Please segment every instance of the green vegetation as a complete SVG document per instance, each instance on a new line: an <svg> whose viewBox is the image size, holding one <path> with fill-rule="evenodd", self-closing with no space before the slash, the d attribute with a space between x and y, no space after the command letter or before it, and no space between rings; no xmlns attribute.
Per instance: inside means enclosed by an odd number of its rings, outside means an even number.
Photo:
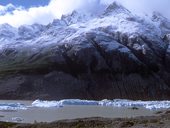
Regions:
<svg viewBox="0 0 170 128"><path fill-rule="evenodd" d="M0 122L0 128L12 128L17 125L16 123L4 122Z"/></svg>

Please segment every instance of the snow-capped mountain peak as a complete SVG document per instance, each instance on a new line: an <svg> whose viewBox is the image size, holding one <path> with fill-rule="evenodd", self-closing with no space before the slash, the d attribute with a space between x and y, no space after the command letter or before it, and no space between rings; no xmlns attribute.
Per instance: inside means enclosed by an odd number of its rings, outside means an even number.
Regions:
<svg viewBox="0 0 170 128"><path fill-rule="evenodd" d="M160 13L158 12L153 12L152 19L153 22L157 23L162 32L162 35L164 35L168 33L170 33L170 20L169 20Z"/></svg>
<svg viewBox="0 0 170 128"><path fill-rule="evenodd" d="M114 2L108 6L105 10L103 14L106 15L113 15L119 13L129 13L131 12L124 7L118 3L116 2Z"/></svg>
<svg viewBox="0 0 170 128"><path fill-rule="evenodd" d="M87 12L77 11L73 11L71 14L67 15L63 15L61 18L62 22L63 21L68 25L75 24L80 22L84 23L98 16L99 15L92 14L94 13Z"/></svg>
<svg viewBox="0 0 170 128"><path fill-rule="evenodd" d="M152 19L148 20L144 18L133 15L131 12L117 2L113 2L113 3L106 7L103 7L103 9L99 10L101 12L93 13L88 12L90 11L84 12L86 11L76 10L71 13L72 14L64 15L60 18L62 19L55 19L53 22L46 26L37 24L20 26L19 28L15 28L7 24L0 25L0 38L7 38L7 36L9 40L14 39L20 39L29 40L40 37L44 35L48 35L48 33L58 33L58 31L63 31L61 30L69 29L68 33L64 31L64 34L69 35L73 38L77 35L93 30L97 30L99 28L115 28L111 30L113 31L115 32L126 33L127 35L132 34L142 34L146 36L147 35L158 35L161 37L166 34L170 32L170 22L169 20L158 13L154 13Z"/></svg>
<svg viewBox="0 0 170 128"><path fill-rule="evenodd" d="M33 38L37 36L43 31L44 31L44 26L39 24L35 24L31 25L25 25L21 26L18 28L18 32L19 36L23 39L29 39Z"/></svg>
<svg viewBox="0 0 170 128"><path fill-rule="evenodd" d="M0 38L8 38L6 39L11 38L12 38L16 36L17 30L17 29L6 23L7 24L1 24L0 27Z"/></svg>

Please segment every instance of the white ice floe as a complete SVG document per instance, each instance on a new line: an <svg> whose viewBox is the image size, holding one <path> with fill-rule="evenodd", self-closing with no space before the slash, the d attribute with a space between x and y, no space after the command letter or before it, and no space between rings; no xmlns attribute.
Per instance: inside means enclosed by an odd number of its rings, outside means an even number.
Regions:
<svg viewBox="0 0 170 128"><path fill-rule="evenodd" d="M120 99L108 100L106 99L101 101L89 100L71 99L64 99L66 100L55 101L51 101L35 100L32 104L31 106L27 106L23 104L19 103L0 103L0 111L4 111L27 110L27 109L32 107L45 108L50 108L54 107L56 108L63 107L68 105L72 105L76 106L81 105L101 106L106 107L104 106L116 107L120 107L118 108L125 107L129 108L134 107L143 108L151 110L165 109L169 109L170 107L170 101L139 101L141 100L136 101Z"/></svg>
<svg viewBox="0 0 170 128"><path fill-rule="evenodd" d="M165 109L170 108L170 101L143 101L137 100L139 101L126 100L116 99L114 100L105 100L99 101L99 105L103 106L107 106L120 107L140 107L152 110L159 109Z"/></svg>
<svg viewBox="0 0 170 128"><path fill-rule="evenodd" d="M62 107L62 104L61 106L59 101L45 101L35 100L32 104L33 107L42 107L46 108L53 107Z"/></svg>
<svg viewBox="0 0 170 128"><path fill-rule="evenodd" d="M120 107L137 107L149 109L151 110L164 109L170 108L170 101L140 101L124 100L119 99L111 100L105 100L99 101L87 100L71 99L70 100L66 99L68 100L52 101L45 101L37 100L32 103L32 106L35 107L42 107L46 108L57 107L62 107L68 105L86 105L99 106L103 106Z"/></svg>
<svg viewBox="0 0 170 128"><path fill-rule="evenodd" d="M13 111L18 110L26 110L27 108L24 104L18 103L0 103L0 111L11 111L15 110Z"/></svg>
<svg viewBox="0 0 170 128"><path fill-rule="evenodd" d="M46 108L51 107L61 107L67 105L98 105L98 101L86 100L72 99L65 99L67 100L53 101L47 101L35 100L32 104L32 106L39 107L48 107Z"/></svg>
<svg viewBox="0 0 170 128"><path fill-rule="evenodd" d="M24 119L20 117L12 117L12 121L15 122L22 122Z"/></svg>

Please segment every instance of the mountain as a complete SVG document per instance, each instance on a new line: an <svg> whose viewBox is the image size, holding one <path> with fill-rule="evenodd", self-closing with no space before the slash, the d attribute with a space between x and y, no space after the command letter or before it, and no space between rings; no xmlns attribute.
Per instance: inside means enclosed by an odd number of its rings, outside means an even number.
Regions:
<svg viewBox="0 0 170 128"><path fill-rule="evenodd" d="M34 24L32 25L25 25L15 28L7 24L0 25L0 99L6 99L60 99L76 98L83 99L112 99L116 98L137 99L147 100L166 99L170 99L170 21L160 14L155 12L152 18L148 17L142 17L135 15L118 3L114 2L106 8L101 13L83 13L79 11L73 11L72 14L62 16L61 19L56 19L51 23L47 25Z"/></svg>

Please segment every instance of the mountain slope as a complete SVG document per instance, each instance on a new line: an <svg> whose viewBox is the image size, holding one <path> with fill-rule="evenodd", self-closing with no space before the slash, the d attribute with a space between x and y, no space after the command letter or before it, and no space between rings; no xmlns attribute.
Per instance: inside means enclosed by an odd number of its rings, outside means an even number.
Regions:
<svg viewBox="0 0 170 128"><path fill-rule="evenodd" d="M50 99L77 98L86 99L111 99L115 98L142 99L170 99L170 71L169 65L170 61L169 30L169 20L158 14L154 13L153 18L144 18L134 15L124 7L115 2L110 5L102 12L96 14L86 13L81 13L75 10L71 15L62 16L61 20L57 19L48 25L46 26L36 24L29 26L24 25L18 28L14 28L10 25L6 24L0 26L0 95L1 99L37 99L35 98Z"/></svg>

